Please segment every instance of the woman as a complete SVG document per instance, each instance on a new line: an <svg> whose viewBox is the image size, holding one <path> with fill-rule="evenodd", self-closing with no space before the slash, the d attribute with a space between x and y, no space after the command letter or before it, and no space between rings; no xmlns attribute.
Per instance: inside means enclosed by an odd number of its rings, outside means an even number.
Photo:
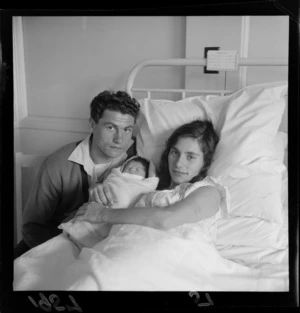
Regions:
<svg viewBox="0 0 300 313"><path fill-rule="evenodd" d="M203 121L197 120L179 127L171 136L168 140L162 156L158 175L160 179L158 190L166 189L171 191L170 193L160 192L149 193L136 204L135 207L125 210L111 210L107 208L100 208L97 216L90 217L84 216L85 206L81 209L82 218L94 222L104 222L114 224L133 224L146 226L158 229L166 230L185 223L194 223L198 221L215 215L219 208L221 201L221 196L217 185L209 178L205 180L210 165L213 159L214 152L218 141L218 137L210 121ZM95 201L105 205L114 203L113 196L108 186L104 185L99 185L90 190L90 197ZM153 205L153 197L160 199L157 206ZM171 194L176 194L176 196L172 198ZM194 183L203 181L198 183L194 187ZM165 205L159 202L165 201ZM152 207L150 210L147 204ZM143 207L138 206L143 203Z"/></svg>

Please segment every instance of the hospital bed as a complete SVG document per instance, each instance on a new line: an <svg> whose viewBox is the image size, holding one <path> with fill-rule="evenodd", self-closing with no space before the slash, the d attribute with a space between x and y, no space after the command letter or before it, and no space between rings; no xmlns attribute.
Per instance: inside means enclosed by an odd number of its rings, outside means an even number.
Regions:
<svg viewBox="0 0 300 313"><path fill-rule="evenodd" d="M218 221L216 226L215 251L202 242L198 247L199 252L191 253L191 261L187 268L170 255L177 250L168 251L169 247L177 244L186 250L185 242L179 241L171 242L159 234L153 234L157 241L165 239L165 244L161 244L161 252L151 241L146 256L154 259L165 258L169 267L174 266L172 274L165 272L160 264L140 266L140 271L128 261L126 265L122 264L121 255L130 258L125 250L127 243L120 249L124 251L120 254L116 251L109 256L97 253L97 246L81 250L63 234L56 237L34 248L15 260L14 265L14 290L113 290L180 291L184 290L195 291L289 291L288 192L287 149L287 132L282 127L284 118L286 118L288 85L286 81L267 82L240 88L236 90L171 89L139 88L134 87L140 73L145 67L186 66L206 67L206 59L159 59L157 60L146 60L136 65L130 73L127 82L127 92L134 96L143 92L147 95L138 99L141 105L141 114L137 122L137 153L151 160L157 166L165 141L175 128L196 118L207 118L211 119L220 137L214 161L208 173L228 188L230 199L226 216ZM237 66L287 66L287 60L277 59L240 59ZM163 92L181 95L179 100L155 99L154 94ZM84 265L96 271L104 264L102 271L91 278L82 271ZM132 278L148 271L147 277L141 277L138 283ZM136 252L145 242L134 240ZM122 274L120 267L128 272L120 282ZM56 277L67 277L62 283ZM105 267L113 263L114 270ZM71 269L69 276L65 275L67 268ZM204 250L208 254L201 259L201 251L203 256ZM71 279L73 283L67 284L67 279Z"/></svg>

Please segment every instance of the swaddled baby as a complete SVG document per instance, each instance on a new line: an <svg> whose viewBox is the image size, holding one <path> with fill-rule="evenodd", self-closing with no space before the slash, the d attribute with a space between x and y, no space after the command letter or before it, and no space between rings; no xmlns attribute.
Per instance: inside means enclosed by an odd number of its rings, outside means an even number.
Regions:
<svg viewBox="0 0 300 313"><path fill-rule="evenodd" d="M141 157L135 156L126 161L123 166L112 170L105 180L105 184L109 185L110 189L116 201L110 208L123 208L132 207L142 195L155 190L158 184L158 177L149 177L149 162ZM76 214L73 219L66 223L62 223L57 227L64 231L73 241L80 246L92 247L107 236L111 228L111 225L106 223L92 223L85 221L77 221ZM96 214L101 204L92 201L83 205L88 206L85 215L92 216Z"/></svg>

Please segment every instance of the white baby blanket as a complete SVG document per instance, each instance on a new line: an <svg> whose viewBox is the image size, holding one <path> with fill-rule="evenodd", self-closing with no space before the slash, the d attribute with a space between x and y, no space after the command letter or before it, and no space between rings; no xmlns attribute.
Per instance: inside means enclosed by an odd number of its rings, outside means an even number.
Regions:
<svg viewBox="0 0 300 313"><path fill-rule="evenodd" d="M159 181L157 177L142 178L141 176L121 172L120 168L115 168L106 179L105 182L109 185L114 196L117 201L111 208L127 208L133 206L140 196L156 189ZM76 217L66 223L62 223L58 228L62 229L66 233L70 235L71 239L75 241L79 246L92 247L107 236L111 228L111 224L101 223L91 223L87 221L77 221ZM90 202L87 206L86 214L91 215L96 214L101 204L94 202Z"/></svg>

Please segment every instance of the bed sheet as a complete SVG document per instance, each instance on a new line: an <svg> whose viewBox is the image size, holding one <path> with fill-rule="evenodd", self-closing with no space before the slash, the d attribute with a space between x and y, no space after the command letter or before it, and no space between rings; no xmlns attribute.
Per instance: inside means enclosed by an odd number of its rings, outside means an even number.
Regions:
<svg viewBox="0 0 300 313"><path fill-rule="evenodd" d="M276 267L277 264L280 268L288 267L288 249L280 249L245 246L217 246L217 249L222 257L226 258L252 268L261 268L264 266L272 266Z"/></svg>
<svg viewBox="0 0 300 313"><path fill-rule="evenodd" d="M55 280L57 276L61 276L69 264L71 264L77 260L80 253L80 248L63 233L30 250L18 258L14 262L14 273L13 290L52 290L51 288L54 284L53 280Z"/></svg>
<svg viewBox="0 0 300 313"><path fill-rule="evenodd" d="M14 279L13 286L14 290L134 290L157 291L289 291L289 274L288 247L282 248L268 240L261 245L256 245L256 241L251 241L251 245L245 245L245 240L238 245L216 245L205 237L195 233L193 237L183 238L174 232L167 232L147 227L134 225L114 225L109 237L90 248L81 248L63 233L32 249L14 261ZM278 238L282 237L282 233L288 233L287 174L283 181L283 190L282 199L284 214L284 221Z"/></svg>
<svg viewBox="0 0 300 313"><path fill-rule="evenodd" d="M72 290L159 291L288 291L288 267L286 263L274 264L265 263L250 267L222 257L213 244L204 238L184 239L166 232L146 227L133 225L114 225L111 236L91 248L83 248L80 253L78 248L65 235L60 235L33 249L21 257L15 260L14 290Z"/></svg>

